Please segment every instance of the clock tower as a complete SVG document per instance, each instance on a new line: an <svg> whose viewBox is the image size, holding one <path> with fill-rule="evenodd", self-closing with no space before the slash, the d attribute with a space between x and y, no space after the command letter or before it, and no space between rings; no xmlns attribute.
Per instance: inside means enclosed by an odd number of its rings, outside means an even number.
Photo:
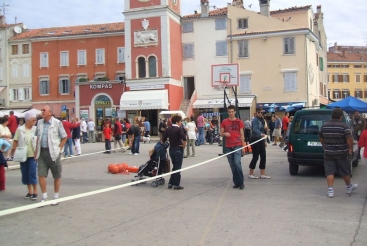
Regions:
<svg viewBox="0 0 367 246"><path fill-rule="evenodd" d="M125 17L125 73L127 90L138 92L142 90L146 91L150 89L153 94L159 90L167 90L168 98L168 108L159 108L162 110L179 110L183 97L183 90L181 81L182 73L182 50L181 29L180 0L125 0L125 8L123 13Z"/></svg>

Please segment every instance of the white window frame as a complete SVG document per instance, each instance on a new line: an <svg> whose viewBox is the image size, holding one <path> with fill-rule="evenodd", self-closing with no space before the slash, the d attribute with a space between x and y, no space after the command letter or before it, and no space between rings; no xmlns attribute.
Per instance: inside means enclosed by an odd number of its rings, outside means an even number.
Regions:
<svg viewBox="0 0 367 246"><path fill-rule="evenodd" d="M87 65L87 51L85 50L78 50L77 53L77 66L83 66ZM84 60L84 63L81 62Z"/></svg>
<svg viewBox="0 0 367 246"><path fill-rule="evenodd" d="M241 58L248 58L249 56L249 40L239 40L238 42L237 40L238 50L238 57Z"/></svg>
<svg viewBox="0 0 367 246"><path fill-rule="evenodd" d="M60 51L60 67L68 67L69 65L69 52L67 51Z"/></svg>
<svg viewBox="0 0 367 246"><path fill-rule="evenodd" d="M216 56L221 56L219 57L226 56L228 55L228 49L227 45L228 47L227 41L223 41L223 40L221 41L216 41Z"/></svg>
<svg viewBox="0 0 367 246"><path fill-rule="evenodd" d="M193 21L187 21L186 23L186 21L182 23L182 33L189 33L194 32L194 28Z"/></svg>
<svg viewBox="0 0 367 246"><path fill-rule="evenodd" d="M62 95L67 95L71 93L71 85L70 78L68 77L60 77L59 80L59 94ZM66 91L62 91L61 87L63 87L65 86L61 84L65 81L67 81L67 89Z"/></svg>
<svg viewBox="0 0 367 246"><path fill-rule="evenodd" d="M215 29L218 30L226 30L227 28L227 19L223 18L219 18L221 19L215 19Z"/></svg>
<svg viewBox="0 0 367 246"><path fill-rule="evenodd" d="M16 63L11 65L12 71L12 78L18 78L19 74L19 64Z"/></svg>
<svg viewBox="0 0 367 246"><path fill-rule="evenodd" d="M342 96L341 91L338 89L334 89L333 92L334 99L340 99ZM336 94L337 93L339 94Z"/></svg>
<svg viewBox="0 0 367 246"><path fill-rule="evenodd" d="M30 64L28 63L23 63L22 66L22 74L23 78L27 78L30 77Z"/></svg>
<svg viewBox="0 0 367 246"><path fill-rule="evenodd" d="M41 52L40 55L40 68L48 68L49 66L48 52ZM45 57L42 56L44 55Z"/></svg>
<svg viewBox="0 0 367 246"><path fill-rule="evenodd" d="M19 94L18 93L18 89L11 89L11 93L10 98L11 101L18 101Z"/></svg>
<svg viewBox="0 0 367 246"><path fill-rule="evenodd" d="M251 75L247 74L241 74L240 77L240 84L239 89L240 93L247 94L251 94L252 90L251 79Z"/></svg>
<svg viewBox="0 0 367 246"><path fill-rule="evenodd" d="M237 20L237 29L248 29L249 27L249 19L247 18L240 18L238 19Z"/></svg>
<svg viewBox="0 0 367 246"><path fill-rule="evenodd" d="M41 96L45 96L50 94L50 79L47 77L43 77L42 79L42 76L39 80L39 93ZM48 90L44 93L42 93L42 84L45 84L41 82L46 82L47 88Z"/></svg>
<svg viewBox="0 0 367 246"><path fill-rule="evenodd" d="M96 58L95 61L96 63L94 64L105 64L105 49L103 48L98 48L100 49L96 49L95 54ZM102 56L101 57L101 58L98 57Z"/></svg>
<svg viewBox="0 0 367 246"><path fill-rule="evenodd" d="M298 91L297 84L297 72L283 72L283 76L284 92L296 92Z"/></svg>
<svg viewBox="0 0 367 246"><path fill-rule="evenodd" d="M348 97L349 95L350 97L350 90L348 89L343 89L341 92L341 98L344 99ZM348 95L345 95L346 94Z"/></svg>
<svg viewBox="0 0 367 246"><path fill-rule="evenodd" d="M284 38L283 39L283 54L286 55L291 55L295 54L296 47L294 46L296 45L295 42L295 37L286 37ZM293 44L293 48L292 46Z"/></svg>
<svg viewBox="0 0 367 246"><path fill-rule="evenodd" d="M26 101L30 101L32 99L31 88L29 87L27 88L23 88L24 90L24 100Z"/></svg>
<svg viewBox="0 0 367 246"><path fill-rule="evenodd" d="M195 57L195 47L194 43L184 43L183 46L183 59L194 59ZM191 56L185 56L185 50L189 49L190 46L191 48L190 47L191 51L191 55L190 53Z"/></svg>
<svg viewBox="0 0 367 246"><path fill-rule="evenodd" d="M124 63L125 63L125 47L118 47L117 50L117 64Z"/></svg>
<svg viewBox="0 0 367 246"><path fill-rule="evenodd" d="M355 82L357 83L361 83L361 73L356 73L355 76ZM358 78L360 79L357 79Z"/></svg>

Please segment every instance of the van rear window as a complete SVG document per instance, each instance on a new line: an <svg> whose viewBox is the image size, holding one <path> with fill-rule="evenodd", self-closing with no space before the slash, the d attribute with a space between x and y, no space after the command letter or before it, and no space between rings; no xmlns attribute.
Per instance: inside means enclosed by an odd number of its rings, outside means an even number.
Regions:
<svg viewBox="0 0 367 246"><path fill-rule="evenodd" d="M331 119L331 114L309 114L307 115L299 115L297 118L293 119L292 123L293 127L292 128L294 134L318 134L320 129L323 124Z"/></svg>

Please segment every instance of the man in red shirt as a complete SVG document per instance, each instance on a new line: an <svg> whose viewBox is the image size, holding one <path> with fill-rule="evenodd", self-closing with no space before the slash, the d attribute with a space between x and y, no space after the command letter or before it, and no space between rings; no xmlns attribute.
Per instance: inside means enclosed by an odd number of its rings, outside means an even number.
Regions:
<svg viewBox="0 0 367 246"><path fill-rule="evenodd" d="M225 146L225 153L231 152L235 150L239 150L231 154L227 155L227 158L232 171L234 184L233 188L237 188L244 189L245 185L244 184L244 177L241 164L241 155L245 153L245 151L242 147L245 145L244 138L244 123L239 119L235 117L236 110L234 105L230 105L227 110L228 110L229 117L223 120L220 127L220 134L222 137L226 137Z"/></svg>
<svg viewBox="0 0 367 246"><path fill-rule="evenodd" d="M104 128L103 131L104 136L105 140L105 147L106 151L102 153L108 154L111 154L111 139L112 131L109 124L107 123Z"/></svg>
<svg viewBox="0 0 367 246"><path fill-rule="evenodd" d="M116 154L117 150L117 145L118 143L121 149L121 153L123 151L122 149L124 145L122 142L122 125L119 119L120 118L115 118L115 122L113 131L114 141L114 151Z"/></svg>
<svg viewBox="0 0 367 246"><path fill-rule="evenodd" d="M65 157L71 157L73 154L73 147L71 130L79 126L80 124L80 122L79 122L75 124L69 122L66 117L63 117L62 123L64 127L65 131L67 135L67 140L64 146L64 149Z"/></svg>
<svg viewBox="0 0 367 246"><path fill-rule="evenodd" d="M9 113L10 115L8 119L8 125L7 125L12 135L12 139L13 138L17 129L18 125L16 116L14 115L14 111L10 111Z"/></svg>
<svg viewBox="0 0 367 246"><path fill-rule="evenodd" d="M285 115L282 120L282 140L280 144L279 145L280 148L283 148L285 143L286 137L287 132L289 123L289 113L287 112L286 111Z"/></svg>

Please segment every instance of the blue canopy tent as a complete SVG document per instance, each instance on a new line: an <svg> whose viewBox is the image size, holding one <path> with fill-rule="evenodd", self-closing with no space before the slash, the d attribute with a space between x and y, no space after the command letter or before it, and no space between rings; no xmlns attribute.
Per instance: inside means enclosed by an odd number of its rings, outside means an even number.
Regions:
<svg viewBox="0 0 367 246"><path fill-rule="evenodd" d="M361 100L351 96L350 96L346 98L337 102L336 102L326 105L327 106L325 107L329 109L340 108L346 112L353 112L358 111L363 113L367 113L367 103Z"/></svg>

